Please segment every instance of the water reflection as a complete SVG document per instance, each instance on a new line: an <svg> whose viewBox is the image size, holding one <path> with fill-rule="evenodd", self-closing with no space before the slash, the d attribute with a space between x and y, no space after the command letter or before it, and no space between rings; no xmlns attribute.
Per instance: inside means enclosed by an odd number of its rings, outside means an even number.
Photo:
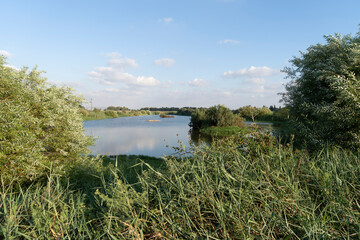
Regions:
<svg viewBox="0 0 360 240"><path fill-rule="evenodd" d="M175 118L170 118L160 119L159 116L141 116L139 117L131 117L111 119L88 121L84 122L84 126L87 134L97 137L95 145L90 147L93 154L107 154L111 155L122 154L141 154L158 157L165 155L169 155L174 153L174 149L171 147L180 147L179 141L183 143L188 149L190 140L188 124L191 118L184 116L175 116ZM147 122L147 120L155 120L160 120L160 122Z"/></svg>
<svg viewBox="0 0 360 240"><path fill-rule="evenodd" d="M90 147L93 154L105 154L109 155L126 154L146 155L159 157L176 153L173 147L180 147L180 142L189 150L191 142L197 145L201 143L207 144L211 142L211 137L201 134L196 131L191 131L188 125L190 121L190 117L184 116L175 116L175 118L160 118L159 116L152 115L148 116L129 117L89 121L84 121L84 127L87 134L96 137L95 145ZM267 128L271 129L272 125L268 123L257 123L262 128ZM160 120L160 122L149 122L146 120ZM246 122L247 126L252 122Z"/></svg>

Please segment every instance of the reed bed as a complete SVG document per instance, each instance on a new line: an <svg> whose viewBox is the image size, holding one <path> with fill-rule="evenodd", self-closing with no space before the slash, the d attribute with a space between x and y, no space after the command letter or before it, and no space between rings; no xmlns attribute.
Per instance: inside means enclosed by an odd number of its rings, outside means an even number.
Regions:
<svg viewBox="0 0 360 240"><path fill-rule="evenodd" d="M0 238L9 239L177 239L360 239L360 155L356 153L336 148L327 148L311 154L304 150L294 150L292 144L284 145L269 136L254 133L251 137L216 141L210 146L193 147L191 155L184 158L166 157L160 167L151 166L151 162L138 159L135 166L120 166L123 161L116 161L110 164L121 170L108 166L97 170L75 171L78 176L58 177L51 174L47 179L26 187L2 185L0 189ZM89 185L83 185L79 179L88 179Z"/></svg>

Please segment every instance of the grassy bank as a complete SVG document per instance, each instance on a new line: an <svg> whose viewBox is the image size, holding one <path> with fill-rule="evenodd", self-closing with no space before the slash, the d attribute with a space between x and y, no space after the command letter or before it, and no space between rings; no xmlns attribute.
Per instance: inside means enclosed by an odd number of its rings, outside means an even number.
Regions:
<svg viewBox="0 0 360 240"><path fill-rule="evenodd" d="M84 121L93 120L97 120L122 117L142 116L147 115L151 115L156 114L155 112L140 110L119 111L115 111L111 110L107 111L98 110L94 111L82 110L82 116Z"/></svg>
<svg viewBox="0 0 360 240"><path fill-rule="evenodd" d="M0 185L0 238L9 239L62 239L66 238L83 239L358 239L360 230L360 155L340 149L325 149L313 155L293 149L291 144L283 146L269 136L259 133L253 133L251 138L217 141L212 145L193 149L193 156L182 159L171 157L164 159L155 159L142 156L120 156L117 161L105 159L102 166L98 160L89 160L62 177L50 174L47 178L29 185L20 187Z"/></svg>
<svg viewBox="0 0 360 240"><path fill-rule="evenodd" d="M137 110L117 111L110 110L104 111L100 110L90 111L83 109L81 109L82 117L84 121L105 119L123 117L141 116L150 115L160 115L160 117L168 118L172 118L175 116L167 115L168 114L172 114L175 112L163 112L155 111Z"/></svg>
<svg viewBox="0 0 360 240"><path fill-rule="evenodd" d="M208 127L200 129L200 133L216 137L224 137L236 135L244 135L250 132L250 130L246 128L242 128L235 126L229 126L227 127Z"/></svg>

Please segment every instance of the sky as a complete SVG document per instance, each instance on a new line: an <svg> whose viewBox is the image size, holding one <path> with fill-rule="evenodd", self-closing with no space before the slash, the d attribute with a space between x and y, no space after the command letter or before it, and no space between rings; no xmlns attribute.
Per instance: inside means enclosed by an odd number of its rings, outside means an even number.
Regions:
<svg viewBox="0 0 360 240"><path fill-rule="evenodd" d="M125 106L134 109L145 107L206 107L221 104L233 109L248 105L260 107L274 105L281 106L279 93L285 91L284 84L289 81L281 71L285 67L291 66L290 60L312 45L325 42L323 36L337 33L356 35L359 30L360 18L360 0L304 0L300 1L282 0L94 0L64 0L60 1L42 0L0 0L0 54L6 56L8 65L16 68L37 66L50 83L62 86L71 86L76 94L83 95L86 101L85 107L89 108L91 100L94 107Z"/></svg>

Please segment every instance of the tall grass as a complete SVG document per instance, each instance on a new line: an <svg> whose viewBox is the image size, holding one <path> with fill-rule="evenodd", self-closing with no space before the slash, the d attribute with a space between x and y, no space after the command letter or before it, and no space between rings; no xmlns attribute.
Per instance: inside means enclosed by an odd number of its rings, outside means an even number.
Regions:
<svg viewBox="0 0 360 240"><path fill-rule="evenodd" d="M234 140L224 140L216 142L211 146L203 146L193 149L193 155L182 159L171 157L164 159L164 165L160 168L152 166L151 161L138 161L132 174L128 174L132 166L122 166L118 161L119 172L114 168L106 168L107 170L78 173L86 179L93 177L92 183L87 187L50 175L45 183L38 183L25 188L16 188L3 185L0 190L1 195L0 212L0 238L78 239L360 239L360 156L356 153L334 148L325 149L313 155L303 151L294 150L291 144L283 146L269 136L254 133L251 137Z"/></svg>

